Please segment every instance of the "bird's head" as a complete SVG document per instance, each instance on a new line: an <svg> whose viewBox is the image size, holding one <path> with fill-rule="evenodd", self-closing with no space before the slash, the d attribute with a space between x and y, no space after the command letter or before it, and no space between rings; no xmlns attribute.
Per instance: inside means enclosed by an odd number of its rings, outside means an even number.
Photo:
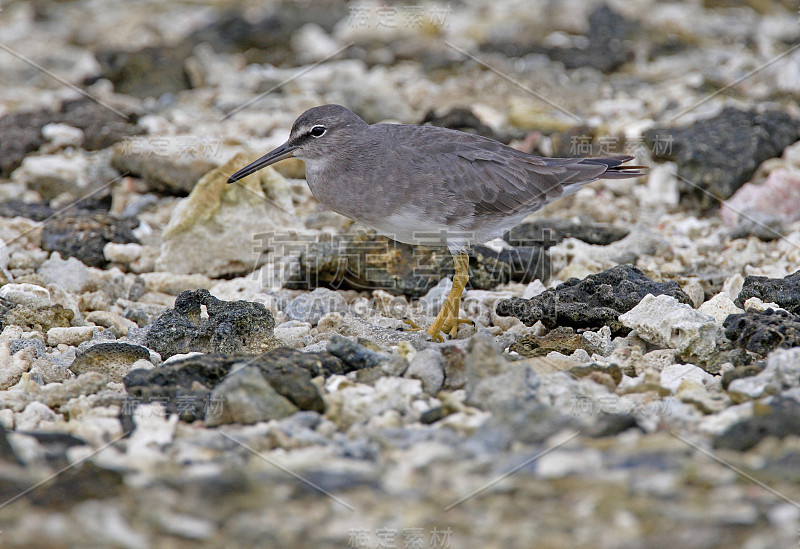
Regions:
<svg viewBox="0 0 800 549"><path fill-rule="evenodd" d="M361 118L343 106L330 104L311 108L300 115L294 123L287 141L275 149L235 173L228 179L228 183L232 183L285 158L294 157L312 162L335 154L353 133L368 126Z"/></svg>

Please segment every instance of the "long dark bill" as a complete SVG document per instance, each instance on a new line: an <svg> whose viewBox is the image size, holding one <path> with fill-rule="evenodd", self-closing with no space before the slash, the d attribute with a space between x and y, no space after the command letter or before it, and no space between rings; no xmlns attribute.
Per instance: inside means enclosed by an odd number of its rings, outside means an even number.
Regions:
<svg viewBox="0 0 800 549"><path fill-rule="evenodd" d="M297 147L286 142L272 151L233 174L228 178L227 183L230 184L235 182L261 169L279 161L292 156L293 152Z"/></svg>

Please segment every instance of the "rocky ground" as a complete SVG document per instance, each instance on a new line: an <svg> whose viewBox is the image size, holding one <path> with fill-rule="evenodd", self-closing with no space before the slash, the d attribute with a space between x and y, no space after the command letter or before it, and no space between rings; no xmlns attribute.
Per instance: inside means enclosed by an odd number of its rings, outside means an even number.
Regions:
<svg viewBox="0 0 800 549"><path fill-rule="evenodd" d="M263 2L170 3L80 0L0 3L0 467L0 547L601 547L778 548L800 544L800 65L800 26L793 2L767 0L690 2L468 1L407 3ZM644 178L598 182L536 213L500 240L472 250L463 313L474 321L441 345L407 324L429 325L451 284L452 261L441 249L400 245L319 206L305 184L302 162L288 160L228 187L227 176L284 140L296 115L322 103L343 103L369 122L432 123L490 136L523 150L550 156L629 154L650 169Z"/></svg>

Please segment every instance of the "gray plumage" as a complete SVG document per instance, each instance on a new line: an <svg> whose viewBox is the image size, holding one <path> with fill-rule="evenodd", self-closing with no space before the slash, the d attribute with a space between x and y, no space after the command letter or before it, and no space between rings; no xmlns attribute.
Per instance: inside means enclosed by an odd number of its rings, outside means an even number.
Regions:
<svg viewBox="0 0 800 549"><path fill-rule="evenodd" d="M338 105L325 105L307 110L296 120L285 144L230 177L231 183L282 158L293 156L305 161L307 183L316 198L330 209L363 223L396 240L414 244L439 240L455 253L470 244L485 242L500 236L532 212L557 199L575 192L586 184L601 178L626 178L644 175L638 166L626 167L621 165L633 157L591 158L545 158L527 154L487 138L448 129L430 126L381 124L369 125L346 108Z"/></svg>

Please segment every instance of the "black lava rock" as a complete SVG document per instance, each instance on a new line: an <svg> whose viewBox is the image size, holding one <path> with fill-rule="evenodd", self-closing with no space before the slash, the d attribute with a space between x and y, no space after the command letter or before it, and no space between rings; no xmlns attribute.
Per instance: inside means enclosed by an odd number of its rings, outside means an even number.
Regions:
<svg viewBox="0 0 800 549"><path fill-rule="evenodd" d="M573 237L590 244L599 245L607 245L622 239L630 233L628 229L601 223L579 223L566 219L547 219L524 223L515 227L506 233L502 238L513 247L524 246L537 246L548 248L559 243L566 238Z"/></svg>
<svg viewBox="0 0 800 549"><path fill-rule="evenodd" d="M118 114L87 98L83 98L63 103L60 113L46 109L28 112L8 114L0 118L0 177L8 177L10 173L20 166L24 157L31 152L38 150L44 140L41 130L46 125L52 123L62 123L77 127L84 131L85 139L82 147L88 150L95 150L105 148L127 136L141 133L143 130L135 125L135 116L126 113Z"/></svg>
<svg viewBox="0 0 800 549"><path fill-rule="evenodd" d="M0 202L0 217L11 218L21 216L39 222L44 221L52 216L54 212L48 205L41 203L27 203L17 200L10 200L8 201Z"/></svg>
<svg viewBox="0 0 800 549"><path fill-rule="evenodd" d="M683 205L704 210L718 207L720 201L727 199L742 185L749 180L757 167L766 159L780 156L784 148L800 139L800 123L784 111L744 111L730 106L715 117L699 121L686 128L653 128L644 133L645 140L656 158L676 161L678 166L680 200Z"/></svg>
<svg viewBox="0 0 800 549"><path fill-rule="evenodd" d="M225 302L213 297L207 289L201 289L194 291L185 291L180 293L176 300L174 309L165 312L157 319L148 332L145 346L160 353L163 359L177 354L192 352L256 355L277 347L278 343L273 334L274 320L271 312L261 303L243 301ZM208 319L201 317L202 306L206 307Z"/></svg>
<svg viewBox="0 0 800 549"><path fill-rule="evenodd" d="M31 152L36 151L44 141L41 130L43 126L52 121L52 113L46 110L39 111L9 114L0 118L0 177L8 177L10 173L20 166L25 156Z"/></svg>
<svg viewBox="0 0 800 549"><path fill-rule="evenodd" d="M289 289L313 289L317 287L328 287L334 289L351 289L359 291L382 289L393 294L419 298L439 282L443 276L452 276L454 271L452 255L443 247L414 246L394 241L373 231L354 231L333 236L323 235L320 240L305 244L299 259L300 268L298 273L284 284ZM511 269L509 264L471 249L470 254L468 288L488 290L509 281ZM281 242L271 246L280 247Z"/></svg>
<svg viewBox="0 0 800 549"><path fill-rule="evenodd" d="M630 265L620 265L597 274L587 276L584 280L570 279L558 286L528 300L516 298L500 301L497 306L497 313L502 316L515 316L530 326L540 320L548 329L564 326L576 328L597 328L608 325L614 334L626 334L630 331L618 320L619 316L635 307L647 294L672 296L682 303L691 304L689 296L682 291L676 282L657 283L648 278L638 269Z"/></svg>
<svg viewBox="0 0 800 549"><path fill-rule="evenodd" d="M158 97L165 93L175 93L193 86L187 69L186 60L192 56L194 48L201 43L210 44L218 53L242 53L248 63L269 63L274 65L294 63L294 52L288 45L293 34L306 23L314 23L329 31L347 14L344 4L337 2L323 2L311 9L293 2L285 2L266 16L254 21L238 10L230 10L215 18L210 24L195 31L176 44L149 46L139 50L103 49L97 52L96 56L102 68L102 77L110 80L114 85L115 91L139 97Z"/></svg>
<svg viewBox="0 0 800 549"><path fill-rule="evenodd" d="M334 335L328 343L326 348L328 352L340 359L345 368L344 373L375 367L390 360L391 356L370 349L340 335Z"/></svg>
<svg viewBox="0 0 800 549"><path fill-rule="evenodd" d="M538 279L544 282L548 281L551 275L551 265L550 256L546 249L538 246L524 246L520 245L513 248L496 251L486 246L474 246L471 250L473 254L479 254L485 258L490 258L508 266L510 280L522 283L528 283Z"/></svg>
<svg viewBox="0 0 800 549"><path fill-rule="evenodd" d="M64 103L58 116L58 122L66 124L81 129L84 133L83 149L90 150L100 150L108 147L130 136L139 134L144 131L135 124L138 117L134 114L115 112L88 98L81 98Z"/></svg>
<svg viewBox="0 0 800 549"><path fill-rule="evenodd" d="M638 27L636 23L628 20L605 5L602 5L589 15L589 27L586 37L589 43L584 47L552 47L531 43L526 35L491 41L480 48L485 51L499 51L510 57L517 57L532 53L542 53L554 60L563 63L566 68L570 69L587 66L592 67L605 73L611 73L634 57L633 48L629 41Z"/></svg>
<svg viewBox="0 0 800 549"><path fill-rule="evenodd" d="M321 375L327 377L331 375L342 375L348 372L348 370L341 360L329 352L303 352L298 350L285 347L280 347L271 351L266 355L271 363L277 367L293 366L302 368L308 371L314 377Z"/></svg>
<svg viewBox="0 0 800 549"><path fill-rule="evenodd" d="M102 68L102 76L113 83L116 92L144 98L149 96L158 97L165 93L174 93L190 88L190 80L185 70L185 62L192 52L192 44L183 43L173 46L150 46L134 51L111 49L100 50L97 54L97 58Z"/></svg>
<svg viewBox="0 0 800 549"><path fill-rule="evenodd" d="M730 370L725 371L722 376L721 383L722 388L727 391L730 384L733 380L754 376L762 372L766 366L766 360L761 360L750 364L738 366Z"/></svg>
<svg viewBox="0 0 800 549"><path fill-rule="evenodd" d="M310 379L320 371L320 364L334 364L337 359L326 353L285 352L281 351L274 355L270 352L260 356L230 356L215 354L199 355L180 360L149 370L134 369L124 377L125 389L136 401L121 412L128 417L135 413L135 406L152 402L160 402L170 414L178 414L185 422L203 418L207 410L215 405L209 398L212 390L237 366L251 366L258 367L272 388L300 409L323 413L325 408L324 402L317 388ZM316 355L311 358L300 355ZM290 361L297 358L295 364Z"/></svg>
<svg viewBox="0 0 800 549"><path fill-rule="evenodd" d="M433 109L427 112L425 116L418 124L424 124L453 129L482 136L508 144L510 137L500 136L489 127L483 124L480 120L469 108L461 107L456 107L441 115L437 115Z"/></svg>
<svg viewBox="0 0 800 549"><path fill-rule="evenodd" d="M756 311L751 309L744 313L729 315L724 322L725 336L737 346L759 355L765 356L776 348L788 348L800 346L800 316L783 311L777 311L770 309L763 311Z"/></svg>
<svg viewBox="0 0 800 549"><path fill-rule="evenodd" d="M67 509L84 500L95 500L116 497L122 493L123 485L123 476L120 472L98 466L90 460L86 460L75 467L69 467L42 486L25 495L33 504L42 507Z"/></svg>
<svg viewBox="0 0 800 549"><path fill-rule="evenodd" d="M75 257L88 266L102 268L108 264L103 253L104 246L109 242L122 243L139 243L138 239L133 235L132 231L138 224L138 220L127 218L118 218L104 213L96 213L89 215L78 215L53 219L44 225L42 232L42 250L59 252L63 258Z"/></svg>
<svg viewBox="0 0 800 549"><path fill-rule="evenodd" d="M715 449L727 449L739 451L745 451L756 446L763 439L769 437L783 438L791 435L800 436L800 403L791 398L774 397L771 402L768 413L757 414L750 418L732 425L723 433L714 439L713 444Z"/></svg>
<svg viewBox="0 0 800 549"><path fill-rule="evenodd" d="M752 297L756 297L765 302L775 303L792 313L800 316L800 269L794 273L781 279L775 279L759 276L747 276L740 292L735 301L737 306L742 307L745 301Z"/></svg>

